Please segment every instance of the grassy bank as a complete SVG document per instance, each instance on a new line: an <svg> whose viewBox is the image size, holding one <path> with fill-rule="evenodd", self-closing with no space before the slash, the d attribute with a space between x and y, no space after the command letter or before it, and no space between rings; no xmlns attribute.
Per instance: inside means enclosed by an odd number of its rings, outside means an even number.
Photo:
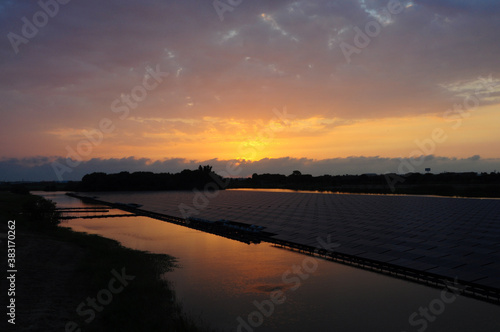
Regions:
<svg viewBox="0 0 500 332"><path fill-rule="evenodd" d="M36 196L0 192L0 215L3 233L6 233L7 220L16 220L16 258L20 274L17 280L18 327L35 330L56 329L70 331L138 331L209 331L182 314L182 308L176 303L174 292L160 276L176 267L176 259L167 255L153 254L125 248L115 241L98 236L74 232L69 229L34 220L32 207L40 203ZM31 312L40 310L49 314L50 319L41 320L26 316ZM97 298L97 306L92 305L92 298ZM36 275L29 276L32 266Z"/></svg>

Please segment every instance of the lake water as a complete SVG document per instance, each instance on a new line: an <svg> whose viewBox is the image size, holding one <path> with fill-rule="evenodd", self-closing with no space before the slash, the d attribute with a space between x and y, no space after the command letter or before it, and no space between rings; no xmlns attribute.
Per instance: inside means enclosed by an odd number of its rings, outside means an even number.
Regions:
<svg viewBox="0 0 500 332"><path fill-rule="evenodd" d="M130 248L171 255L177 258L180 267L164 276L173 286L177 298L187 314L220 331L448 331L500 331L500 307L424 286L274 247L266 243L250 245L211 234L145 217L138 216L101 219L74 219L61 224L74 230L105 236L118 241ZM59 207L94 207L60 193L37 193L56 202ZM129 193L129 201L134 202L134 193ZM157 195L175 195L171 193L161 192Z"/></svg>

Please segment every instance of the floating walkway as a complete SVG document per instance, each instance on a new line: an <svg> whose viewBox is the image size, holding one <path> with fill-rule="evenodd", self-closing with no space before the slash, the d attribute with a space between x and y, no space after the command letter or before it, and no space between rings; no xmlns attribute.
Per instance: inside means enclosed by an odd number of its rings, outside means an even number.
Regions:
<svg viewBox="0 0 500 332"><path fill-rule="evenodd" d="M55 210L63 214L58 218L62 220L81 219L94 219L103 218L126 217L130 217L137 216L134 214L102 214L80 215L64 215L67 214L78 214L101 213L109 213L109 209L106 207L101 208L91 207L72 207L68 208L57 208Z"/></svg>
<svg viewBox="0 0 500 332"><path fill-rule="evenodd" d="M55 210L61 213L98 213L96 212L102 213L106 213L110 211L107 209L87 209L83 210L77 209L64 208L62 209L57 209Z"/></svg>
<svg viewBox="0 0 500 332"><path fill-rule="evenodd" d="M108 208L102 207L103 208L95 207L70 207L68 208L56 208L55 210L64 212L65 211L79 211L83 212L91 210L105 210Z"/></svg>
<svg viewBox="0 0 500 332"><path fill-rule="evenodd" d="M106 215L100 215L80 216L62 216L58 218L62 220L79 219L99 219L106 218L125 217L133 217L138 216L135 214L110 214Z"/></svg>

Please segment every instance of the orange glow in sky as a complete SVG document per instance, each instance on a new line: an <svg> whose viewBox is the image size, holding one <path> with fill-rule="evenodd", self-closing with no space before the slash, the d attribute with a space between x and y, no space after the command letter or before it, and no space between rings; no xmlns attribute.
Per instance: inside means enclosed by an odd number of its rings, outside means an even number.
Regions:
<svg viewBox="0 0 500 332"><path fill-rule="evenodd" d="M290 158L316 161L353 157L406 158L417 153L446 158L449 170L458 169L454 165L456 159L472 158L474 169L493 171L500 162L500 137L498 128L500 109L500 65L497 20L497 7L487 3L437 5L405 0L397 14L384 18L385 4L376 1L322 2L279 2L266 5L248 2L222 14L214 10L211 2L162 2L147 7L125 0L122 7L72 3L26 44L4 37L0 59L0 137L0 169L6 178L19 178L44 173L43 178L51 178L51 163L57 160L70 169L66 173L76 178L85 172L102 170L107 161L125 159L144 160L138 170L156 161L183 160L177 167L215 160L243 160L257 162L264 159ZM39 8L36 2L26 5L8 1L0 10L0 28L21 35L20 18L32 16ZM421 149L418 143L431 138L435 128L441 128L446 138L431 149ZM82 163L89 166L80 172L72 172ZM367 22L377 29L365 32ZM371 165L364 165L359 170L370 172ZM105 21L109 29L101 28L100 21Z"/></svg>

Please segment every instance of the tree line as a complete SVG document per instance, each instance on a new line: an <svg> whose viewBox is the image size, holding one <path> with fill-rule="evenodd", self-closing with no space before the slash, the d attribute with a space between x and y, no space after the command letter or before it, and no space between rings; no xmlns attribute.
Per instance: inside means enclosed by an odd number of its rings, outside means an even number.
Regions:
<svg viewBox="0 0 500 332"><path fill-rule="evenodd" d="M191 170L186 169L178 173L124 172L109 174L101 172L95 172L84 176L81 181L62 183L52 182L26 183L20 184L0 183L0 190L12 190L21 193L37 190L55 191L59 190L70 191L137 191L160 190L189 190L196 189L203 190L209 183L211 188L225 189L230 188L269 188L340 192L390 194L424 194L428 195L500 197L500 172L487 173L463 172L446 172L438 174L429 173L387 174L337 175L329 175L313 176L309 174L303 174L297 170L288 175L267 173L261 174L254 173L250 178L224 178L214 173L211 165L201 166L197 169Z"/></svg>
<svg viewBox="0 0 500 332"><path fill-rule="evenodd" d="M277 174L253 174L251 178L239 179L232 179L228 188L276 188L298 190L307 190L360 193L395 194L416 194L458 196L500 197L500 172L483 173L467 172L462 173L448 172L437 174L428 173L388 174L336 175L313 176L309 174L302 174L298 170L289 175Z"/></svg>
<svg viewBox="0 0 500 332"><path fill-rule="evenodd" d="M206 184L216 182L215 179L219 179L218 183L221 183L221 177L214 173L210 165L200 166L195 170L190 170L186 169L178 173L164 173L142 172L123 172L112 174L97 172L85 175L82 180L76 187L76 191L136 191L159 190L182 190L203 189Z"/></svg>

